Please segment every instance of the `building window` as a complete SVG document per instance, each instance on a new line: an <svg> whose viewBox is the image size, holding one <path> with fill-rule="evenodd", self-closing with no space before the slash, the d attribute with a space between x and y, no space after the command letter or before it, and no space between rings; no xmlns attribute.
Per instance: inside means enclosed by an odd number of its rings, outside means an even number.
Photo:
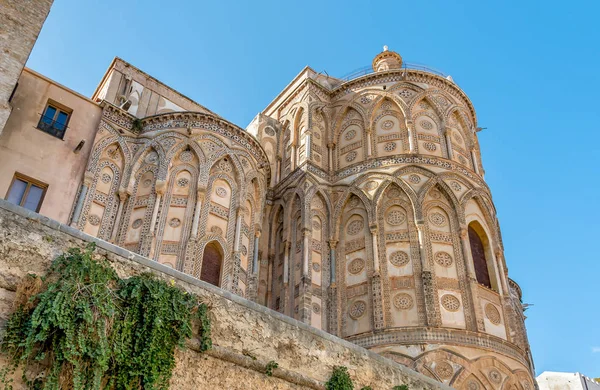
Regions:
<svg viewBox="0 0 600 390"><path fill-rule="evenodd" d="M9 188L6 199L10 202L36 212L38 212L41 206L48 185L39 181L18 173L16 173Z"/></svg>
<svg viewBox="0 0 600 390"><path fill-rule="evenodd" d="M43 114L42 114L39 122L37 128L60 139L64 137L68 122L73 111L52 102L49 102L46 107Z"/></svg>
<svg viewBox="0 0 600 390"><path fill-rule="evenodd" d="M483 241L477 231L472 226L468 226L468 234L477 282L486 287L492 289L492 285L486 257L485 248Z"/></svg>

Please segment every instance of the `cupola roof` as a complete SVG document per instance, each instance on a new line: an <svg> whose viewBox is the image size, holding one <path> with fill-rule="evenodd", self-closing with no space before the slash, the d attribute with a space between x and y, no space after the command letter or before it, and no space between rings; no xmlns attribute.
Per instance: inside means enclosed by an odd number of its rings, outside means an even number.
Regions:
<svg viewBox="0 0 600 390"><path fill-rule="evenodd" d="M372 65L374 71L377 72L391 70L396 69L400 69L402 65L402 57L397 53L393 51L389 51L387 45L383 47L383 51L376 56L373 60Z"/></svg>

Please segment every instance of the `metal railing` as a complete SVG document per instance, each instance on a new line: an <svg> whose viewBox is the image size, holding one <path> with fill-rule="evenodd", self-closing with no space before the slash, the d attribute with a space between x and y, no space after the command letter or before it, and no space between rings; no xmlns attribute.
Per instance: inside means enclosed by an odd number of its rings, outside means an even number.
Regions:
<svg viewBox="0 0 600 390"><path fill-rule="evenodd" d="M422 64L415 63L411 63L403 62L402 69L423 71L437 75L445 78L449 76L440 71ZM340 78L340 80L347 81L363 76L374 73L372 66L366 66L355 70Z"/></svg>
<svg viewBox="0 0 600 390"><path fill-rule="evenodd" d="M38 123L37 128L45 132L58 138L63 139L65 133L67 128L66 124L58 122L51 117L46 116L41 113L40 119Z"/></svg>

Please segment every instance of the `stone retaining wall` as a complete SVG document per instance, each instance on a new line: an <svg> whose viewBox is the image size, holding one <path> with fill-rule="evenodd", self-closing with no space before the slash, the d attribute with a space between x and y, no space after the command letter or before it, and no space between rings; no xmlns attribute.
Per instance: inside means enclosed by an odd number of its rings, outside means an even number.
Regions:
<svg viewBox="0 0 600 390"><path fill-rule="evenodd" d="M4 324L12 309L12 304L17 286L27 273L44 274L52 260L70 246L84 247L88 242L96 242L98 255L106 257L122 278L143 272L151 272L164 279L175 282L180 288L200 296L211 308L214 349L200 355L195 339L188 342L189 349L177 352L177 364L171 383L172 389L323 389L335 365L347 366L357 389L369 385L374 389L391 389L394 385L407 384L411 390L450 388L407 368L360 347L194 278L42 216L0 200L0 325ZM264 375L265 366L271 359L279 364L272 377Z"/></svg>

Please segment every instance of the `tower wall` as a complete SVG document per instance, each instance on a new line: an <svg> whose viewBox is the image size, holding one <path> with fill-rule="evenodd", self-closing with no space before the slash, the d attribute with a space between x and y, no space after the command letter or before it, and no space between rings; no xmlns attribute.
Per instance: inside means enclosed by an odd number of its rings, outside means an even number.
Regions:
<svg viewBox="0 0 600 390"><path fill-rule="evenodd" d="M427 72L389 68L343 83L333 80L327 85L309 74L281 95L265 112L280 123L280 131L266 131L266 119L252 130L262 143L276 146L275 183L267 201L262 247L267 273L261 273L259 282L269 287L257 298L269 307L382 354L459 389L533 389L533 371L518 288L508 275L497 217L489 188L485 184L476 132L477 120L470 99L450 80Z"/></svg>

